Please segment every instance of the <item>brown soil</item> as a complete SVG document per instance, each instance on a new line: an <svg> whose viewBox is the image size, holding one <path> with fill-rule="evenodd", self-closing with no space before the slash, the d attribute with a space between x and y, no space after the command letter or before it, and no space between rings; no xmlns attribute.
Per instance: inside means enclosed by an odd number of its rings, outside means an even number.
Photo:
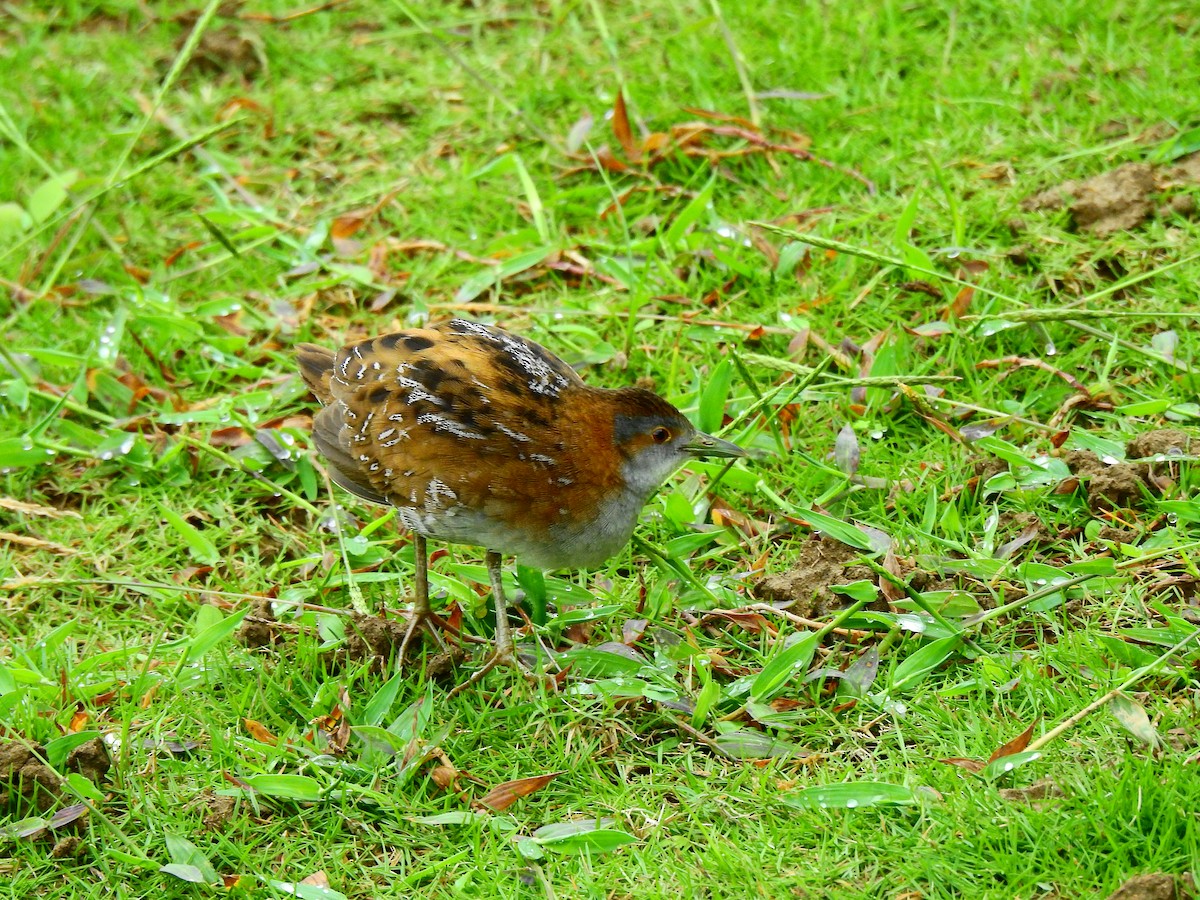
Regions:
<svg viewBox="0 0 1200 900"><path fill-rule="evenodd" d="M251 609L239 628L238 636L247 649L258 649L272 646L281 639L280 630L274 625L277 621L272 608L272 601L267 598L260 598L252 602Z"/></svg>
<svg viewBox="0 0 1200 900"><path fill-rule="evenodd" d="M999 793L1002 799L1011 802L1024 803L1037 808L1041 808L1047 805L1047 801L1056 800L1065 797L1065 791L1051 780L1047 779L1038 781L1026 787L1001 789Z"/></svg>
<svg viewBox="0 0 1200 900"><path fill-rule="evenodd" d="M1107 900L1184 900L1193 896L1194 885L1190 876L1179 878L1167 873L1148 873L1130 878L1109 896Z"/></svg>
<svg viewBox="0 0 1200 900"><path fill-rule="evenodd" d="M1158 455L1189 455L1193 437L1187 432L1177 429L1160 429L1144 433L1129 441L1126 447L1126 455L1132 459L1142 459ZM1200 449L1200 442L1197 442L1197 449Z"/></svg>
<svg viewBox="0 0 1200 900"><path fill-rule="evenodd" d="M223 832L233 817L236 804L234 798L216 795L210 788L202 792L201 798L207 810L203 823L206 830L212 831Z"/></svg>
<svg viewBox="0 0 1200 900"><path fill-rule="evenodd" d="M753 586L754 596L764 602L787 602L789 611L807 618L817 619L839 611L850 605L851 601L843 595L833 593L828 587L858 580L876 580L873 571L864 565L851 565L852 561L862 556L862 551L832 539L813 536L807 541L793 567L783 573L765 576ZM881 599L876 606L886 611L886 602Z"/></svg>
<svg viewBox="0 0 1200 900"><path fill-rule="evenodd" d="M332 661L335 666L341 666L348 662L370 662L377 671L384 671L397 656L409 626L405 622L358 614L353 614L347 623L345 643L334 652ZM444 652L427 658L424 663L424 671L431 677L439 677L452 671L458 663L465 659L467 653L460 647L452 646ZM418 631L410 641L408 652L410 661L415 649L429 639L426 632Z"/></svg>
<svg viewBox="0 0 1200 900"><path fill-rule="evenodd" d="M16 741L0 741L0 812L15 813L18 819L25 809L32 808L38 812L43 812L57 805L63 797L60 777L54 770L40 762L38 756L44 757L44 747L36 745L31 749ZM106 747L98 737L76 748L67 757L65 770L79 773L97 785L104 779L112 763Z"/></svg>
<svg viewBox="0 0 1200 900"><path fill-rule="evenodd" d="M1101 237L1135 228L1152 215L1192 215L1196 208L1194 197L1187 191L1200 183L1200 154L1194 154L1170 166L1156 166L1143 163L1128 163L1085 180L1067 181L1029 197L1021 205L1027 211L1058 209L1068 205L1076 227L1090 231Z"/></svg>

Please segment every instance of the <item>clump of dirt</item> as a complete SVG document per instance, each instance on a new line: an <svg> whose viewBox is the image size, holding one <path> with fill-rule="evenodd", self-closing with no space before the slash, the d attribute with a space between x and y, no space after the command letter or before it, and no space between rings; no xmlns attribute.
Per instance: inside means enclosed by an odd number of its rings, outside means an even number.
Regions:
<svg viewBox="0 0 1200 900"><path fill-rule="evenodd" d="M81 855L84 848L81 837L70 835L57 840L52 849L50 855L54 859L67 859L77 857Z"/></svg>
<svg viewBox="0 0 1200 900"><path fill-rule="evenodd" d="M251 605L251 609L244 619L238 631L238 637L247 649L259 649L272 646L281 639L280 630L277 626L277 619L274 613L271 600L265 597L254 600Z"/></svg>
<svg viewBox="0 0 1200 900"><path fill-rule="evenodd" d="M1187 432L1177 429L1159 429L1142 434L1129 441L1126 446L1127 456L1134 459L1141 459L1159 455L1172 456L1189 455L1193 437Z"/></svg>
<svg viewBox="0 0 1200 900"><path fill-rule="evenodd" d="M347 624L345 641L333 654L332 663L339 668L349 662L369 662L376 671L383 672L399 652L408 629L408 623L368 615L352 614ZM461 647L453 646L443 652L425 659L424 670L429 677L438 677L451 672L458 663L465 659L466 653ZM426 632L418 631L409 642L407 661L411 660L413 651L429 638Z"/></svg>
<svg viewBox="0 0 1200 900"><path fill-rule="evenodd" d="M1089 507L1095 512L1104 512L1141 507L1147 497L1162 493L1173 479L1158 468L1172 463L1149 463L1129 462L1108 464L1090 450L1071 450L1061 455L1072 474L1079 477L1087 493ZM1193 442L1191 434L1177 429L1161 429L1146 432L1129 441L1126 448L1127 455L1134 460L1158 456L1182 456L1188 454Z"/></svg>
<svg viewBox="0 0 1200 900"><path fill-rule="evenodd" d="M381 669L398 654L408 630L407 623L367 615L355 614L350 617L346 631L346 640L343 649L348 661L357 662L370 661ZM413 636L419 640L419 636Z"/></svg>
<svg viewBox="0 0 1200 900"><path fill-rule="evenodd" d="M1178 462L1175 458L1193 455L1200 451L1200 440L1193 441L1191 435L1179 429L1163 429L1145 433L1127 443L1126 452L1128 458L1148 460L1134 465L1140 478L1160 493L1165 493L1179 477Z"/></svg>
<svg viewBox="0 0 1200 900"><path fill-rule="evenodd" d="M1168 873L1147 873L1130 878L1109 896L1106 900L1185 900L1194 896L1194 883L1190 875L1185 875L1179 878Z"/></svg>
<svg viewBox="0 0 1200 900"><path fill-rule="evenodd" d="M235 798L216 795L211 789L206 789L200 794L200 799L207 810L203 820L203 824L206 830L221 832L225 831L234 814L236 803Z"/></svg>
<svg viewBox="0 0 1200 900"><path fill-rule="evenodd" d="M988 456L975 461L974 468L975 477L980 485L984 484L989 478L1000 473L1009 471L1009 466L1007 462L996 457Z"/></svg>
<svg viewBox="0 0 1200 900"><path fill-rule="evenodd" d="M40 745L27 746L16 741L0 741L0 812L16 813L20 818L20 811L30 808L42 813L57 805L64 796L61 778L57 772L39 760L45 757L45 748ZM106 747L98 737L81 745L70 752L64 767L66 771L79 773L97 785L103 780L111 766L111 760Z"/></svg>
<svg viewBox="0 0 1200 900"><path fill-rule="evenodd" d="M239 73L244 80L252 80L266 69L266 56L259 36L232 24L222 24L205 30L184 70L206 76ZM200 10L186 10L173 18L182 30L176 41L176 52L186 43L200 15ZM241 0L221 4L217 15L227 18L236 17L242 4Z"/></svg>
<svg viewBox="0 0 1200 900"><path fill-rule="evenodd" d="M1135 228L1152 215L1193 215L1196 209L1195 197L1187 190L1200 184L1200 154L1193 154L1170 166L1160 166L1141 163L1128 163L1085 180L1070 180L1026 198L1021 204L1025 211L1053 210L1068 206L1076 226L1102 237Z"/></svg>
<svg viewBox="0 0 1200 900"><path fill-rule="evenodd" d="M1037 809L1043 808L1050 801L1062 799L1066 796L1062 788L1052 780L1046 779L1035 782L1027 787L1000 789L999 794L1002 799L1010 802L1027 804Z"/></svg>
<svg viewBox="0 0 1200 900"><path fill-rule="evenodd" d="M764 602L787 602L789 611L806 618L818 619L846 608L851 602L849 598L831 591L829 587L859 580L875 580L875 575L869 567L851 564L862 555L862 551L832 539L812 536L803 547L797 560L787 572L764 576L753 587L754 596ZM886 602L882 598L871 607L886 611Z"/></svg>

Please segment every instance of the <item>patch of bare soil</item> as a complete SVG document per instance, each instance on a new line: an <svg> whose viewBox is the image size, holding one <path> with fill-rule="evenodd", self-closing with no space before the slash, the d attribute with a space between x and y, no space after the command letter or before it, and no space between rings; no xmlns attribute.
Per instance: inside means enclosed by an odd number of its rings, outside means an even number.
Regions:
<svg viewBox="0 0 1200 900"><path fill-rule="evenodd" d="M1185 900L1194 896L1194 883L1190 875L1178 877L1165 873L1147 873L1130 878L1108 897L1107 900Z"/></svg>
<svg viewBox="0 0 1200 900"><path fill-rule="evenodd" d="M817 619L842 610L852 602L845 596L832 592L828 587L858 580L875 580L875 575L867 566L851 564L862 555L862 551L831 539L813 536L804 546L798 559L788 571L765 576L754 585L753 592L756 598L765 602L789 602L788 610L802 617ZM881 599L876 608L887 610L886 602Z"/></svg>
<svg viewBox="0 0 1200 900"><path fill-rule="evenodd" d="M1010 802L1027 804L1036 809L1044 808L1050 802L1065 798L1065 792L1053 780L1045 779L1036 782L1026 787L1000 789L999 794L1002 799Z"/></svg>
<svg viewBox="0 0 1200 900"><path fill-rule="evenodd" d="M1189 433L1178 429L1161 429L1143 433L1127 443L1126 456L1134 461L1162 457L1163 461L1107 463L1090 450L1074 450L1065 452L1062 456L1072 474L1079 478L1087 493L1089 506L1095 513L1140 507L1147 497L1160 494L1172 485L1176 477L1170 457L1187 455L1192 447L1200 445Z"/></svg>
<svg viewBox="0 0 1200 900"><path fill-rule="evenodd" d="M382 672L398 655L408 629L408 623L369 615L353 614L347 622L345 643L334 652L332 661L335 666L341 666L348 662L370 662L376 670ZM438 677L450 673L467 655L461 647L452 646L441 653L427 658L424 663L424 671L431 677ZM428 632L421 631L414 635L409 645L407 662L411 661L414 648L420 647L423 640L428 640Z"/></svg>
<svg viewBox="0 0 1200 900"><path fill-rule="evenodd" d="M1053 210L1068 206L1076 227L1102 237L1135 228L1152 215L1193 215L1197 208L1191 189L1200 185L1200 154L1193 154L1168 167L1141 163L1128 163L1085 180L1070 180L1026 198L1022 203L1022 209L1029 211Z"/></svg>
<svg viewBox="0 0 1200 900"><path fill-rule="evenodd" d="M45 756L44 746L36 745L29 747L16 741L0 741L0 811L19 819L28 809L44 812L59 804L64 797L60 775L39 760ZM64 767L66 771L79 773L98 785L105 777L112 763L106 747L98 737L70 751Z"/></svg>
<svg viewBox="0 0 1200 900"><path fill-rule="evenodd" d="M236 805L234 798L216 795L211 789L205 789L199 797L207 811L202 822L206 830L220 832L224 832L233 817Z"/></svg>
<svg viewBox="0 0 1200 900"><path fill-rule="evenodd" d="M238 631L238 637L248 649L259 649L273 646L282 638L277 619L274 613L271 600L264 597L253 601L249 612L244 619Z"/></svg>

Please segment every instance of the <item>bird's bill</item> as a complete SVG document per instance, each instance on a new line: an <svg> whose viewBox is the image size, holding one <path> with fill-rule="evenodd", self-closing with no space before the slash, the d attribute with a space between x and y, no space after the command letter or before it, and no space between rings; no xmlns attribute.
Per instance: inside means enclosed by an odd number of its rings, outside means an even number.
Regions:
<svg viewBox="0 0 1200 900"><path fill-rule="evenodd" d="M711 457L744 458L749 456L748 452L739 446L733 443L698 431L683 447L686 452L697 457Z"/></svg>

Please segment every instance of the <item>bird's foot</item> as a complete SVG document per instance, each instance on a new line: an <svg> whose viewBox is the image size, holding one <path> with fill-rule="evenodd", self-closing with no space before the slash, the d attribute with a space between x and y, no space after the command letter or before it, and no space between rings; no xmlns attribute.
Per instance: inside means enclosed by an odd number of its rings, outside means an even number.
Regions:
<svg viewBox="0 0 1200 900"><path fill-rule="evenodd" d="M545 684L548 676L530 669L520 658L514 645L510 642L505 646L497 646L488 657L482 666L472 674L470 678L456 687L450 692L449 697L453 697L480 681L485 675L494 669L504 666L514 668L528 681L535 684Z"/></svg>
<svg viewBox="0 0 1200 900"><path fill-rule="evenodd" d="M441 631L450 628L449 624L431 610L415 607L409 614L408 627L399 649L399 659L406 659L409 645L415 635L419 630L431 636L443 652L447 649L446 640L441 636Z"/></svg>

